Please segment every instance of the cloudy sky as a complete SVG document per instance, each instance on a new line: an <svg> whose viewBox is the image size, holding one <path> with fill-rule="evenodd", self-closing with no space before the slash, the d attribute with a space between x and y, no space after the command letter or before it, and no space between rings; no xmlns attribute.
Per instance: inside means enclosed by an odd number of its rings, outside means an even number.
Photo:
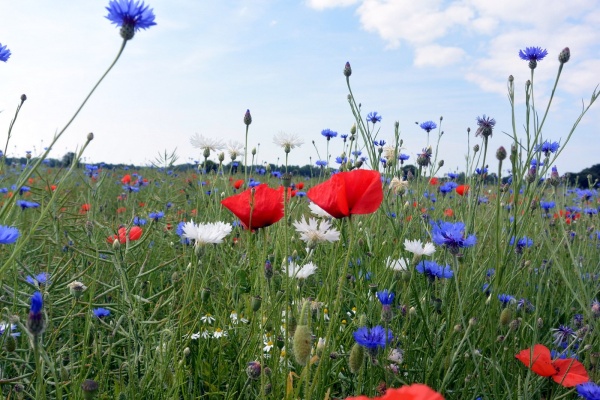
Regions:
<svg viewBox="0 0 600 400"><path fill-rule="evenodd" d="M526 62L519 59L518 50L530 46L542 46L550 53L536 68L534 82L536 104L546 104L558 69L557 53L569 45L572 55L563 72L543 137L564 143L585 102L600 81L600 11L597 0L512 0L414 1L392 0L257 0L237 1L151 0L158 25L135 34L118 63L50 154L57 159L84 143L88 131L96 136L84 155L88 162L124 162L145 165L161 152L176 150L182 163L201 158L201 153L188 142L195 133L214 139L244 141L243 113L250 108L253 117L248 147L258 147L258 161L282 162L285 153L273 144L273 136L281 131L301 136L305 143L290 154L290 164L307 164L325 156L325 140L320 133L324 128L347 134L354 121L346 97L348 92L342 71L346 60L352 64L351 88L365 115L372 110L382 115L379 137L391 143L395 121L399 122L406 153L414 157L426 143L426 135L414 122L443 119L439 158L446 160L442 172L464 170L468 127L476 131L476 116L491 115L497 123L490 147L510 146L511 114L506 92L507 76L514 75L517 92L517 134L524 139L524 84L531 74ZM23 155L27 149L37 154L64 125L115 56L121 43L117 28L104 18L106 2L54 0L41 2L5 1L0 4L0 42L13 52L7 63L0 63L0 137L3 149L8 127L22 92L28 96L8 147L8 155ZM560 171L576 171L598 162L600 104L595 104L581 123L557 162ZM335 139L329 144L332 155L339 155L343 142ZM470 138L471 147L480 139Z"/></svg>

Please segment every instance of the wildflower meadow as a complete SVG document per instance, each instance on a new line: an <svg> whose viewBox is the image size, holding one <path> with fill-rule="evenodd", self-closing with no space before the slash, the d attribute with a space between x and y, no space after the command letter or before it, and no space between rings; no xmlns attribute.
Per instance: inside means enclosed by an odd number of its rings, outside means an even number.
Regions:
<svg viewBox="0 0 600 400"><path fill-rule="evenodd" d="M533 399L599 399L600 324L600 198L595 181L582 189L560 174L560 155L600 92L594 90L560 142L547 133L546 121L562 74L568 74L569 47L554 56L540 46L514 50L523 63L518 75L528 75L524 102L516 99L513 76L506 81L513 130L505 135L494 132L496 120L488 115L475 116L478 129L464 133L468 147L463 170L444 171L443 118L421 122L422 144L413 160L403 146L402 125L396 121L393 141L387 142L378 135L383 117L376 112L365 113L351 86L352 64L338 65L340 84L348 88L348 132L340 133L327 128L308 137L280 132L272 137L284 162L257 164L255 156L251 110L241 110L239 121L245 144L197 133L189 141L198 152L198 164L185 168L175 165L177 154L166 154L155 166L118 168L79 162L95 135L86 135L71 163L51 165L48 154L136 38L160 22L149 5L133 0L110 0L104 17L118 28L122 41L115 59L40 156L26 155L24 163L4 156L12 136L28 134L18 130L19 111L28 104L23 94L10 124L0 170L0 394L7 399ZM540 68L558 69L547 105L534 103L534 73ZM320 157L302 169L288 164L288 155L311 140ZM0 61L10 63L10 44L0 43ZM525 116L525 126L516 126L516 114ZM490 160L498 161L498 170L490 171Z"/></svg>

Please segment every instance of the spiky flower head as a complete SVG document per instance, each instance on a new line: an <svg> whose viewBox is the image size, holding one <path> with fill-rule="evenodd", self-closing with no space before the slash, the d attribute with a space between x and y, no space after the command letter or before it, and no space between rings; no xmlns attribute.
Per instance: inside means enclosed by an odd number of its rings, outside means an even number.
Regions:
<svg viewBox="0 0 600 400"><path fill-rule="evenodd" d="M217 244L222 243L224 238L232 232L232 225L228 223L220 222L201 224L195 224L192 220L183 225L182 230L183 232L182 237L187 239L194 240L196 246L200 246L208 244Z"/></svg>
<svg viewBox="0 0 600 400"><path fill-rule="evenodd" d="M143 2L130 0L111 0L106 8L108 12L107 18L114 24L121 28L120 33L123 39L128 40L132 39L135 33L140 29L146 29L157 24L153 21L156 19L152 9Z"/></svg>
<svg viewBox="0 0 600 400"><path fill-rule="evenodd" d="M485 115L481 117L477 117L477 124L479 127L476 132L476 136L482 135L486 139L492 135L494 127L496 123L495 119Z"/></svg>
<svg viewBox="0 0 600 400"><path fill-rule="evenodd" d="M11 55L11 51L8 49L6 45L2 45L0 42L0 61L7 62Z"/></svg>
<svg viewBox="0 0 600 400"><path fill-rule="evenodd" d="M289 153L291 149L301 146L304 142L298 135L286 133L284 132L280 132L273 137L273 143L282 148L283 148L286 153Z"/></svg>
<svg viewBox="0 0 600 400"><path fill-rule="evenodd" d="M190 142L194 148L211 151L216 151L221 150L225 147L221 140L208 138L205 137L196 133L191 139L190 137Z"/></svg>
<svg viewBox="0 0 600 400"><path fill-rule="evenodd" d="M532 70L536 68L537 62L542 60L548 54L547 50L540 47L526 47L525 50L520 50L519 53L520 58L524 60L529 61L529 66Z"/></svg>
<svg viewBox="0 0 600 400"><path fill-rule="evenodd" d="M420 127L428 133L432 130L436 128L437 128L437 124L435 122L431 121L427 121L420 124Z"/></svg>

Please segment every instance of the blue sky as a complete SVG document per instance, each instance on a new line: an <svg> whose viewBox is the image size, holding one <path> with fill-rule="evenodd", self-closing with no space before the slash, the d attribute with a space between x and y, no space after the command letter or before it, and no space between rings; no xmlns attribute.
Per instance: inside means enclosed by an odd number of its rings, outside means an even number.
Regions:
<svg viewBox="0 0 600 400"><path fill-rule="evenodd" d="M468 127L472 128L470 146L481 140L473 137L477 116L490 115L498 121L490 145L492 151L502 144L508 148L511 142L503 132L511 131L510 108L506 94L506 81L509 73L515 77L518 134L523 138L524 84L531 74L526 62L518 59L518 50L532 45L547 48L549 53L535 71L536 103L545 104L558 68L557 55L563 47L570 46L572 57L564 69L543 137L563 143L581 109L582 99L587 103L600 78L600 10L593 0L510 0L418 1L383 0L229 1L154 0L149 3L156 15L157 26L139 32L127 45L124 55L50 154L56 158L84 143L87 132L94 132L95 138L84 155L86 162L124 162L144 165L163 152L176 149L182 163L202 157L188 142L195 133L212 138L244 142L243 112L250 108L253 117L248 147L259 147L258 161L282 162L285 153L273 143L273 136L281 131L302 136L304 144L290 153L290 163L303 165L318 159L313 140L322 156L326 153L322 128L347 133L354 122L346 97L348 93L342 71L346 60L353 64L352 89L365 114L374 110L383 116L378 137L391 143L395 121L399 122L404 146L413 161L428 139L415 122L443 119L439 158L446 161L441 173L465 169ZM12 57L0 66L0 118L3 145L10 120L23 92L28 96L9 144L8 155L23 155L27 149L38 153L66 122L116 54L121 42L117 28L104 18L106 2L56 0L52 2L1 2L0 42L12 49ZM597 151L600 104L593 105L556 163L560 172L577 171L600 161ZM343 142L333 139L329 152L338 156Z"/></svg>

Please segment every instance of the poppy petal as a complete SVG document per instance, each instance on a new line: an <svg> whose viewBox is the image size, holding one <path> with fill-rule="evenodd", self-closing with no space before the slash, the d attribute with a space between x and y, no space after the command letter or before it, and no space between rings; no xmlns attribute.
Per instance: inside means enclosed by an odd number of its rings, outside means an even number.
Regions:
<svg viewBox="0 0 600 400"><path fill-rule="evenodd" d="M395 400L399 399L406 400L444 400L444 397L439 393L430 388L426 385L422 384L413 384L409 386L404 386L400 388L396 389L388 389L384 395L378 399L385 400Z"/></svg>
<svg viewBox="0 0 600 400"><path fill-rule="evenodd" d="M369 214L375 212L379 207L383 200L383 191L381 181L381 176L378 171L362 170L357 170L345 173L343 176L345 182L346 190L346 196L350 214Z"/></svg>
<svg viewBox="0 0 600 400"><path fill-rule="evenodd" d="M458 195L463 196L469 192L470 186L468 185L458 185L455 190Z"/></svg>
<svg viewBox="0 0 600 400"><path fill-rule="evenodd" d="M553 365L558 372L552 377L555 382L565 387L572 387L589 381L589 376L583 364L575 359L568 358L566 359L558 359L552 362Z"/></svg>
<svg viewBox="0 0 600 400"><path fill-rule="evenodd" d="M283 218L283 187L276 189L272 189L266 184L261 184L253 188L250 188L237 195L231 196L221 201L221 204L231 211L239 219L246 229L257 229L271 225Z"/></svg>
<svg viewBox="0 0 600 400"><path fill-rule="evenodd" d="M346 195L345 183L342 173L339 173L334 175L328 180L311 188L307 193L308 198L336 219L350 216Z"/></svg>
<svg viewBox="0 0 600 400"><path fill-rule="evenodd" d="M537 343L533 348L525 349L518 353L515 357L535 373L541 376L547 377L555 375L557 371L552 364L550 351L547 347Z"/></svg>

